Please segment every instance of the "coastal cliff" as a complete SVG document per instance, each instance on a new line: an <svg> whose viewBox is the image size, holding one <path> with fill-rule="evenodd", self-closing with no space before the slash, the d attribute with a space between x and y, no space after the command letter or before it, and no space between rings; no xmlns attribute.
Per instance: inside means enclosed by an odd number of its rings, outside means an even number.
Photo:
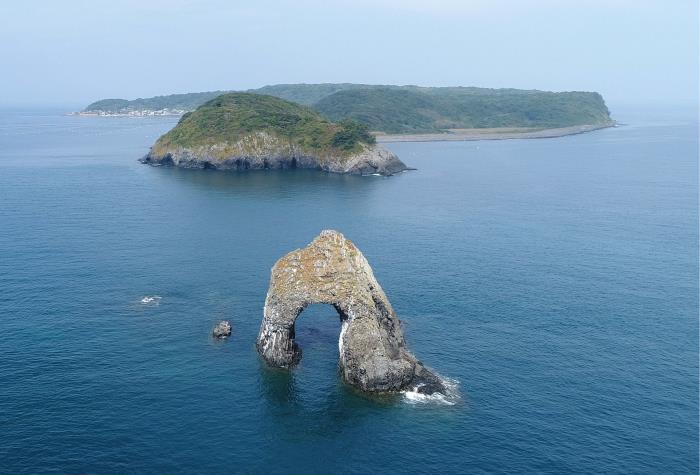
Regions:
<svg viewBox="0 0 700 475"><path fill-rule="evenodd" d="M309 108L274 97L247 93L229 93L217 97L182 117L176 127L158 139L147 155L141 159L141 163L189 168L229 170L294 169L299 168L314 169L336 173L368 175L390 175L409 169L395 154L378 145L365 126L353 121L330 122Z"/></svg>

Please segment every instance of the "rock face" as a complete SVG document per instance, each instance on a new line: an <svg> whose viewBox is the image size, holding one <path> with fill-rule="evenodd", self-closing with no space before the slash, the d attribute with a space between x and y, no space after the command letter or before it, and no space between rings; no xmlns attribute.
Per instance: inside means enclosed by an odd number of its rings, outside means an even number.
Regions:
<svg viewBox="0 0 700 475"><path fill-rule="evenodd" d="M212 332L214 338L226 338L231 335L231 326L229 322L224 320L216 324Z"/></svg>
<svg viewBox="0 0 700 475"><path fill-rule="evenodd" d="M314 169L335 173L365 175L377 174L387 176L395 174L409 169L397 156L382 146L363 144L360 151L350 155L328 152L309 153L292 144L265 132L255 132L232 144L222 144L188 148L179 147L165 150L152 150L140 161L146 164L198 169L232 170L236 171L274 169Z"/></svg>
<svg viewBox="0 0 700 475"><path fill-rule="evenodd" d="M376 392L396 391L411 388L423 393L444 392L445 388L439 377L426 368L407 350L399 320L362 253L338 231L326 230L305 248L291 252L279 260L273 268L257 345L258 352L269 365L276 367L289 367L297 363L301 357L301 351L295 342L295 320L309 304L322 303L333 305L339 314L342 326L339 339L340 369L345 382L365 391Z"/></svg>

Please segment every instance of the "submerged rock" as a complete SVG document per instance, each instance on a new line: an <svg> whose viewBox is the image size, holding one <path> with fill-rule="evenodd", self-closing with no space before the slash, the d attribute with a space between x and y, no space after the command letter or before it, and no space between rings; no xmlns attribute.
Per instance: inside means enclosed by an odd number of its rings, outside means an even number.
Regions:
<svg viewBox="0 0 700 475"><path fill-rule="evenodd" d="M339 339L340 369L344 381L362 390L374 392L397 391L420 386L422 392L429 393L446 391L441 379L428 369L407 350L399 320L362 253L338 231L326 230L305 248L291 252L279 260L273 268L257 345L258 352L269 365L277 367L289 367L297 363L301 357L301 350L295 342L295 320L309 304L324 303L333 305L339 314L342 326Z"/></svg>
<svg viewBox="0 0 700 475"><path fill-rule="evenodd" d="M224 320L215 325L212 333L215 338L226 338L231 335L231 325L228 321Z"/></svg>

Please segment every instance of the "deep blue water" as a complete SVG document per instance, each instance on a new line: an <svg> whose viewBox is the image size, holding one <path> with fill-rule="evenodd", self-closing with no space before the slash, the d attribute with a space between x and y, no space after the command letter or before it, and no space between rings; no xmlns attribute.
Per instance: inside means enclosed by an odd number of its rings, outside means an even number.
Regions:
<svg viewBox="0 0 700 475"><path fill-rule="evenodd" d="M628 126L558 139L484 142L392 144L391 148L418 170L390 178L339 176L313 172L260 172L234 174L146 167L135 161L175 120L67 117L53 111L6 111L0 114L0 472L108 473L112 472L371 473L518 473L694 473L698 467L698 166L697 119L676 111L632 110L615 114ZM364 252L405 326L408 345L427 364L458 383L462 399L453 406L369 399L341 385L336 371L339 322L332 307L312 306L298 319L297 334L305 356L293 372L265 370L253 349L272 264L285 253L305 245L323 228L338 228ZM235 330L230 340L218 344L208 336L215 321L230 318ZM138 303L145 295L162 296L159 306Z"/></svg>

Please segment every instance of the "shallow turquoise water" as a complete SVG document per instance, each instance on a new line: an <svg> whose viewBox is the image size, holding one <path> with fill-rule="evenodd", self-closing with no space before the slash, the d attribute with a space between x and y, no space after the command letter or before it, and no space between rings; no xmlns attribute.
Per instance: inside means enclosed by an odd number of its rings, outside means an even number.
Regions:
<svg viewBox="0 0 700 475"><path fill-rule="evenodd" d="M616 114L628 126L551 140L394 144L390 147L417 171L389 178L337 176L314 172L259 172L238 174L154 168L136 162L155 138L174 124L172 119L145 119L64 117L54 111L6 111L0 114L0 472L132 472L353 473L614 472L696 473L698 464L698 148L696 119L682 114L640 110ZM452 406L369 399L341 385L336 372L339 323L332 307L315 306L304 311L296 327L304 355L300 366L292 372L266 370L253 349L272 264L287 251L306 245L322 228L337 228L356 243L365 254L404 324L409 347L428 365L458 382L462 400ZM230 318L235 330L230 340L219 344L208 337L214 322ZM138 302L146 295L162 296L159 305L144 306Z"/></svg>

